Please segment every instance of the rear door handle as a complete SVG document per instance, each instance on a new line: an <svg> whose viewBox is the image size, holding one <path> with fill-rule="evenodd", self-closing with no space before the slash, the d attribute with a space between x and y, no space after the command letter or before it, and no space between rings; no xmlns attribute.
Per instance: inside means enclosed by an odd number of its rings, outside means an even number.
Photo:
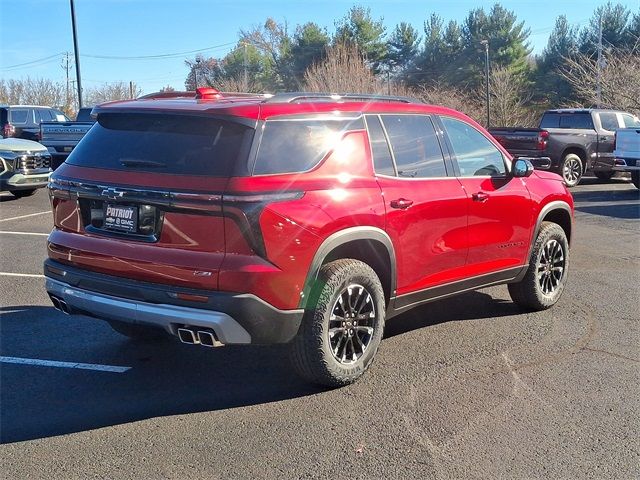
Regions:
<svg viewBox="0 0 640 480"><path fill-rule="evenodd" d="M399 198L401 199L392 200L389 205L393 208L398 209L406 209L410 207L413 203L413 202L414 201L403 198Z"/></svg>
<svg viewBox="0 0 640 480"><path fill-rule="evenodd" d="M487 201L489 199L489 195L483 192L480 192L472 194L472 199L475 201L483 203Z"/></svg>

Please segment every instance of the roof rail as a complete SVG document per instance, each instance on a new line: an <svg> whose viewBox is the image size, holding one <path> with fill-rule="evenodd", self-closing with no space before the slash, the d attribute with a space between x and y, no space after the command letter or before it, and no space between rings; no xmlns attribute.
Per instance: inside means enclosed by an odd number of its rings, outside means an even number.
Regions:
<svg viewBox="0 0 640 480"><path fill-rule="evenodd" d="M160 99L185 97L188 98L194 98L197 92L193 91L165 91L163 92L156 92L145 95L136 98L139 99Z"/></svg>
<svg viewBox="0 0 640 480"><path fill-rule="evenodd" d="M395 96L371 94L342 94L322 93L300 92L291 92L289 93L278 93L264 100L263 103L290 103L310 101L342 102L349 101L357 102L362 101L392 102L411 103L422 103L421 101L414 98L403 96Z"/></svg>

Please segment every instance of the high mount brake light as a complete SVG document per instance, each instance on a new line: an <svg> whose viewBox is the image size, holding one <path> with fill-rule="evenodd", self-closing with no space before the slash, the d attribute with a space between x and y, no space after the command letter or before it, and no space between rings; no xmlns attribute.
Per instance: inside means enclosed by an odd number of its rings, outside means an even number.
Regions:
<svg viewBox="0 0 640 480"><path fill-rule="evenodd" d="M208 87L200 87L196 89L196 99L218 99L222 97L221 93L217 89Z"/></svg>

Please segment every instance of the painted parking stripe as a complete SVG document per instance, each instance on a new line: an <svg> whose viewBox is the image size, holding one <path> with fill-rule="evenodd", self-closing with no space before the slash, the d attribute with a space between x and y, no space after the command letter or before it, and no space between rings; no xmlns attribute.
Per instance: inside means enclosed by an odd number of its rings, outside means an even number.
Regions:
<svg viewBox="0 0 640 480"><path fill-rule="evenodd" d="M16 277L37 278L44 278L44 274L28 274L18 273L4 272L0 272L0 276Z"/></svg>
<svg viewBox="0 0 640 480"><path fill-rule="evenodd" d="M35 216L47 214L51 214L50 210L47 211L30 214L20 216L12 217L4 219L0 219L0 222L6 222L8 221L21 219Z"/></svg>
<svg viewBox="0 0 640 480"><path fill-rule="evenodd" d="M49 235L48 233L44 233L24 232L4 231L0 231L0 234L16 235L45 236L45 237Z"/></svg>
<svg viewBox="0 0 640 480"><path fill-rule="evenodd" d="M90 370L115 373L123 373L131 369L131 367L116 366L95 364L56 361L25 358L0 356L0 362L5 363L39 366Z"/></svg>

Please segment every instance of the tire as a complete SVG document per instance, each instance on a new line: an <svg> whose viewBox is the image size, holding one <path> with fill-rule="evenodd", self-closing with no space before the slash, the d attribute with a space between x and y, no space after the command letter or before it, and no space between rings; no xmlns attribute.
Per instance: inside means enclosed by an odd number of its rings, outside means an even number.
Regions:
<svg viewBox="0 0 640 480"><path fill-rule="evenodd" d="M569 153L564 158L560 168L559 174L562 176L565 183L569 187L573 187L579 184L583 174L584 166L581 158L576 153Z"/></svg>
<svg viewBox="0 0 640 480"><path fill-rule="evenodd" d="M158 341L168 339L169 335L159 328L151 327L140 325L135 325L117 321L109 321L108 323L112 329L118 333L127 337L135 341Z"/></svg>
<svg viewBox="0 0 640 480"><path fill-rule="evenodd" d="M553 306L559 299L565 287L569 263L569 246L565 232L559 225L551 222L543 222L531 252L528 269L523 279L519 282L508 285L509 294L514 302L524 308L536 311L544 310Z"/></svg>
<svg viewBox="0 0 640 480"><path fill-rule="evenodd" d="M594 175L600 180L604 181L608 181L609 180L614 176L615 172L611 171L593 171Z"/></svg>
<svg viewBox="0 0 640 480"><path fill-rule="evenodd" d="M21 198L30 196L34 195L37 190L38 189L28 189L26 190L12 190L11 193L17 198Z"/></svg>
<svg viewBox="0 0 640 480"><path fill-rule="evenodd" d="M337 387L349 384L357 380L370 366L383 337L385 318L385 299L383 289L376 273L365 263L352 259L340 259L324 265L319 272L318 279L310 295L308 308L305 312L298 334L291 343L291 363L296 372L307 381L324 386Z"/></svg>
<svg viewBox="0 0 640 480"><path fill-rule="evenodd" d="M631 171L631 178L632 182L637 189L640 189L640 171L635 170L637 171Z"/></svg>

